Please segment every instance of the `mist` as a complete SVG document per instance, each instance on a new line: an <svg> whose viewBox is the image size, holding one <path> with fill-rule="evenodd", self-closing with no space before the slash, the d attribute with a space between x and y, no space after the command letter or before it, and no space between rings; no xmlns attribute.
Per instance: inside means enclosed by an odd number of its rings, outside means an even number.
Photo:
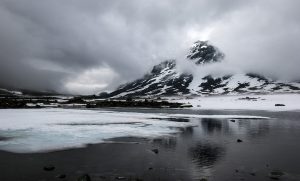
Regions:
<svg viewBox="0 0 300 181"><path fill-rule="evenodd" d="M25 1L9 0L1 0L0 5L0 87L18 88L45 91L51 90L62 93L81 94L91 94L112 90L121 84L138 78L150 70L152 66L166 59L174 59L178 60L180 68L185 71L200 72L253 72L284 80L300 80L300 74L298 70L300 66L299 56L300 38L300 14L297 8L300 6L300 2L293 0L284 1L280 0L261 0L244 1L232 0L228 1L218 0L191 0L187 1L173 0L159 1L139 0L126 1L118 0L90 0L86 1L74 0L63 1L55 0L46 0L42 1L32 0ZM226 54L226 58L222 63L199 68L193 65L185 59L188 48L197 40L208 40Z"/></svg>

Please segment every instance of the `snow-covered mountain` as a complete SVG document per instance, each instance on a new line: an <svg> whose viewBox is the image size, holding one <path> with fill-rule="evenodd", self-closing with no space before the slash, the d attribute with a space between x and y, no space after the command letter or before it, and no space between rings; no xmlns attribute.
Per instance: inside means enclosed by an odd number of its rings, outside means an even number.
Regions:
<svg viewBox="0 0 300 181"><path fill-rule="evenodd" d="M115 97L132 96L155 95L170 95L187 94L191 93L188 87L194 77L190 74L181 74L177 72L176 68L176 64L175 60L168 60L158 65L154 66L151 72L147 74L142 78L126 84L121 86L115 91L111 92L107 97Z"/></svg>
<svg viewBox="0 0 300 181"><path fill-rule="evenodd" d="M3 96L21 96L19 97L26 96L51 96L62 95L54 91L39 91L24 89L20 89L4 88L0 88L0 97Z"/></svg>
<svg viewBox="0 0 300 181"><path fill-rule="evenodd" d="M13 95L22 95L22 92L18 91L14 91L2 88L0 88L0 96Z"/></svg>
<svg viewBox="0 0 300 181"><path fill-rule="evenodd" d="M188 54L186 58L194 62L198 65L199 64L204 64L222 61L225 55L217 48L209 43L208 41L196 41L190 49Z"/></svg>
<svg viewBox="0 0 300 181"><path fill-rule="evenodd" d="M288 93L300 92L300 83L276 81L263 76L251 73L219 76L207 75L200 78L194 79L192 74L188 73L179 73L176 67L176 60L167 60L153 67L152 71L141 78L129 83L122 85L114 91L105 96L110 97L146 96L162 96L166 95L170 96L179 95L205 95L228 94L238 94L261 93L283 93L290 92ZM215 47L206 41L196 41L187 56L187 59L194 62L198 66L204 66L211 63L222 61L224 54Z"/></svg>

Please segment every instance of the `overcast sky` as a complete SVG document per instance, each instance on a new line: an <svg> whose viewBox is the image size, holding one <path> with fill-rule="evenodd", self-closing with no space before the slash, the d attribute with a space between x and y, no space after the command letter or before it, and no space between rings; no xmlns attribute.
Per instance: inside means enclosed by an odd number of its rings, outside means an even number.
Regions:
<svg viewBox="0 0 300 181"><path fill-rule="evenodd" d="M250 71L287 80L300 79L300 10L300 1L296 0L185 0L127 0L25 0L0 0L0 86L5 86L39 90L53 90L66 93L89 94L113 89L120 84L139 77L150 70L152 66L166 59L175 58L182 63L186 61L182 58L187 49L195 40L209 40L227 55L222 67L226 70Z"/></svg>

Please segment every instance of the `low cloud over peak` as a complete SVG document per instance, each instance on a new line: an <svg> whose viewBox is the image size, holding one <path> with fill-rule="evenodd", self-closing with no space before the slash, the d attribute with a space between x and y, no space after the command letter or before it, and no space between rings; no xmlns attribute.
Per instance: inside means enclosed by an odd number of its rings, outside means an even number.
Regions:
<svg viewBox="0 0 300 181"><path fill-rule="evenodd" d="M120 0L92 0L88 1L72 0L65 1L53 0L38 1L34 0L23 1L11 0L1 0L0 5L0 85L9 87L39 90L54 90L67 93L88 94L112 89L120 84L136 78L150 70L152 66L166 59L175 58L180 60L195 40L209 40L226 54L226 67L236 67L244 71L251 71L258 72L283 79L300 79L298 68L300 64L298 47L300 47L300 14L297 8L300 4L297 0L280 1L282 0L248 1L199 0L179 1L167 0L162 2L143 0L124 1Z"/></svg>

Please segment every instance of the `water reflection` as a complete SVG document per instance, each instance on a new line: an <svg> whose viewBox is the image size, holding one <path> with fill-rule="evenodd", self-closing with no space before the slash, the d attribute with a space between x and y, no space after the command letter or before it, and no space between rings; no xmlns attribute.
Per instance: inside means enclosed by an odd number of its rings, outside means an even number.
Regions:
<svg viewBox="0 0 300 181"><path fill-rule="evenodd" d="M270 129L270 120L239 120L238 123L239 129L244 130L245 137L246 136L250 138L258 138L266 136L269 133Z"/></svg>
<svg viewBox="0 0 300 181"><path fill-rule="evenodd" d="M219 132L221 131L223 126L221 120L209 118L203 118L201 121L201 125L203 130L204 130L208 133Z"/></svg>
<svg viewBox="0 0 300 181"><path fill-rule="evenodd" d="M230 147L242 146L249 143L250 138L264 137L268 136L269 130L273 123L269 120L237 119L233 120L225 118L182 118L177 119L175 118L171 118L166 121L185 122L192 122L197 124L197 126L176 128L173 129L179 129L180 133L165 137L155 138L150 141L154 146L154 147L159 149L159 155L164 155L166 160L172 158L177 158L173 160L176 166L176 169L180 168L176 165L186 164L183 168L187 168L191 176L196 179L209 178L216 174L215 173L216 165L222 164L222 160L228 156L232 155ZM245 142L241 143L236 143L236 138L240 138ZM234 171L235 167L230 169ZM164 153L169 153L165 155Z"/></svg>
<svg viewBox="0 0 300 181"><path fill-rule="evenodd" d="M181 132L180 136L182 137L189 138L187 137L192 137L194 132L194 127L187 127L183 128L179 128Z"/></svg>
<svg viewBox="0 0 300 181"><path fill-rule="evenodd" d="M162 138L157 138L152 140L152 142L153 144L158 146L161 147L168 149L170 149L174 150L176 148L177 142L177 138L175 137L166 137Z"/></svg>
<svg viewBox="0 0 300 181"><path fill-rule="evenodd" d="M186 127L178 128L180 132L179 137L173 136L175 137L164 137L156 138L152 139L152 143L157 146L162 148L175 150L177 145L178 140L181 139L181 140L184 139L188 140L192 138L193 136L194 131L194 127L189 126L191 127Z"/></svg>
<svg viewBox="0 0 300 181"><path fill-rule="evenodd" d="M156 141L157 144L174 149L167 154L163 151L160 152L159 158L169 169L171 161L177 168L184 168L193 179L198 180L205 178L209 180L264 180L268 179L269 172L274 168L279 169L287 173L286 175L290 176L294 174L299 174L299 164L300 157L299 153L300 147L298 143L300 136L300 121L299 123L300 113L294 112L285 112L279 113L273 112L251 111L203 111L193 112L189 110L163 110L167 113L174 114L184 113L222 115L246 115L270 117L274 119L245 119L237 118L232 120L225 118L212 119L214 118L192 119L191 117L190 121L196 123L199 127L180 128L181 133L177 135L177 139ZM242 139L243 143L237 143L236 139ZM167 157L162 161L162 155ZM294 180L299 180L297 175ZM251 174L256 171L255 175ZM161 110L154 110L158 112Z"/></svg>
<svg viewBox="0 0 300 181"><path fill-rule="evenodd" d="M270 120L260 119L261 120L255 119L236 119L232 122L231 119L222 119L206 118L202 118L200 122L200 126L204 133L211 135L216 134L221 134L225 136L234 135L245 135L246 137L253 138L257 138L265 136L269 132L270 128Z"/></svg>
<svg viewBox="0 0 300 181"><path fill-rule="evenodd" d="M214 165L216 161L218 161L219 158L224 155L225 151L225 148L221 146L216 144L204 143L199 142L199 143L196 144L196 146L190 148L189 150L189 154L191 157L194 163L196 163L198 167L206 167Z"/></svg>
<svg viewBox="0 0 300 181"><path fill-rule="evenodd" d="M200 124L201 122L201 127L204 132L208 134L217 134L221 133L226 134L232 134L233 130L231 129L235 128L229 125L235 123L231 123L229 120L225 119L206 118L202 118Z"/></svg>

